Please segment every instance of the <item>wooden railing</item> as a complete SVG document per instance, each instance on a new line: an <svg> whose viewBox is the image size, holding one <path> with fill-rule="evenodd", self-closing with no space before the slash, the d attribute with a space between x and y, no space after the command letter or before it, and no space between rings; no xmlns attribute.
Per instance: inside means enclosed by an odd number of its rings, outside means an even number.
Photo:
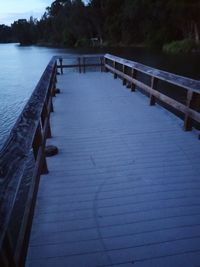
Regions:
<svg viewBox="0 0 200 267"><path fill-rule="evenodd" d="M195 122L196 123L200 123L200 81L195 80L152 68L136 62L128 60L108 54L104 55L104 61L105 69L113 73L115 78L120 77L123 81L123 85L126 85L131 88L131 91L135 91L137 87L141 89L150 96L150 105L155 105L155 103L159 101L180 112L184 115L184 129L187 131L191 130ZM176 100L157 90L158 82L162 81L166 83L177 86L185 90L186 90L186 98L183 103ZM138 75L142 73L151 78L151 80L149 85L142 81L138 79Z"/></svg>
<svg viewBox="0 0 200 267"><path fill-rule="evenodd" d="M66 59L70 59L70 58L63 56L58 58L59 63L57 67L58 67L59 70L60 68L61 74L63 74L63 69L68 68L77 68L80 74L81 73L85 73L87 68L92 67L90 68L99 67L101 72L103 71L104 63L104 55L98 54L99 55L92 54L94 55L80 55L73 59L75 59L75 63L69 64L63 64L64 60Z"/></svg>
<svg viewBox="0 0 200 267"><path fill-rule="evenodd" d="M18 119L0 153L0 267L18 267L23 266L31 227L33 213L38 187L40 174L44 174L48 172L45 156L45 151L46 139L51 137L50 114L53 110L52 97L55 95L57 67L63 73L63 68L76 68L80 73L85 72L87 67L100 67L101 71L105 70L110 71L114 74L114 78L120 77L123 81L123 84L128 86L133 91L139 88L145 91L150 96L150 105L154 105L158 100L166 104L184 114L184 126L185 130L191 130L194 121L200 123L200 82L198 81L165 72L131 61L120 58L112 55L107 54L103 57L102 55L82 56L77 57L74 64L63 64L64 57L53 57L44 72L32 95ZM168 96L157 90L158 81L163 81L167 83L175 85L184 89L187 93L186 101L182 103ZM151 81L149 85L138 79L138 73L143 73L149 77ZM57 60L60 65L57 66Z"/></svg>
<svg viewBox="0 0 200 267"><path fill-rule="evenodd" d="M66 57L53 57L44 72L32 95L18 119L11 132L6 142L0 152L0 267L16 267L23 266L27 248L36 198L40 175L48 173L48 170L45 155L45 151L46 139L51 137L50 114L53 110L53 106L52 97L55 96L56 79L57 69L59 68L63 74L63 68L77 68L80 73L85 73L87 67L100 67L101 71L103 70L103 55L87 55L82 56L76 56L69 59L71 63L64 65L62 64ZM71 64L74 60L76 64Z"/></svg>
<svg viewBox="0 0 200 267"><path fill-rule="evenodd" d="M51 131L49 118L50 114L53 110L52 98L55 93L57 67L56 58L51 59L32 95L18 119L0 153L0 267L16 267L23 266L23 262L25 257L35 202L38 186L40 174L44 174L48 172L45 156L45 149L46 139L51 137Z"/></svg>

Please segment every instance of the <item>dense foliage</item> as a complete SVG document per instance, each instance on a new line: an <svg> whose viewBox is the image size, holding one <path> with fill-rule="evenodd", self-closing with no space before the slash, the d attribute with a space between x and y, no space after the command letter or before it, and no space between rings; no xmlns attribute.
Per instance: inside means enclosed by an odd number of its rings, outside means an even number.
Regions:
<svg viewBox="0 0 200 267"><path fill-rule="evenodd" d="M13 41L13 36L11 28L5 25L0 25L0 43L8 43Z"/></svg>
<svg viewBox="0 0 200 267"><path fill-rule="evenodd" d="M186 39L193 40L198 43L200 38L199 34L200 28L200 0L167 0L163 1L159 0L92 0L86 5L80 0L55 0L50 7L46 7L46 11L40 20L36 21L31 18L30 21L22 20L13 23L11 28L14 34L22 44L35 43L42 43L60 46L102 45L119 45L146 44L160 46L173 41Z"/></svg>

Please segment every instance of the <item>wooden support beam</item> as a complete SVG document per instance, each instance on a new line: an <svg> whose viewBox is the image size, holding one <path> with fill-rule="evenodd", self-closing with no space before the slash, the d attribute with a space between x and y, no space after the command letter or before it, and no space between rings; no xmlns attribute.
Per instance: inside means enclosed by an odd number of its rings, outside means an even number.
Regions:
<svg viewBox="0 0 200 267"><path fill-rule="evenodd" d="M122 71L125 75L126 73L126 66L124 65L122 65ZM122 80L124 87L127 83L127 81L124 77Z"/></svg>
<svg viewBox="0 0 200 267"><path fill-rule="evenodd" d="M156 90L157 89L158 79L154 77L151 77L151 89ZM156 101L156 99L154 95L150 93L150 106L151 106L155 105Z"/></svg>
<svg viewBox="0 0 200 267"><path fill-rule="evenodd" d="M110 71L106 68L107 62L107 60L104 56L104 72L108 72Z"/></svg>
<svg viewBox="0 0 200 267"><path fill-rule="evenodd" d="M78 65L77 66L80 74L82 72L81 69L81 59L82 58L78 57Z"/></svg>
<svg viewBox="0 0 200 267"><path fill-rule="evenodd" d="M192 120L189 114L189 113L190 112L186 111L184 121L184 130L187 131L191 131L192 129ZM187 94L187 98L186 105L188 110L189 110L190 107L191 109L192 105L193 93L192 91L188 91Z"/></svg>
<svg viewBox="0 0 200 267"><path fill-rule="evenodd" d="M137 70L136 70L133 68L131 68L131 77L134 79L136 79L137 75ZM131 90L133 93L136 89L136 87L135 83L132 82L131 85Z"/></svg>
<svg viewBox="0 0 200 267"><path fill-rule="evenodd" d="M51 107L50 111L53 112L54 112L54 110L52 98L50 100L50 107Z"/></svg>
<svg viewBox="0 0 200 267"><path fill-rule="evenodd" d="M42 130L41 124L40 122L36 131L32 146L33 148L33 155L34 153L35 160L37 160L41 146L42 148L44 144L44 140ZM47 164L45 156L43 160L41 174L47 174L48 172Z"/></svg>
<svg viewBox="0 0 200 267"><path fill-rule="evenodd" d="M83 73L87 72L86 71L85 57L82 58L83 62Z"/></svg>
<svg viewBox="0 0 200 267"><path fill-rule="evenodd" d="M103 61L103 57L100 57L100 71L103 72L103 65L104 67Z"/></svg>
<svg viewBox="0 0 200 267"><path fill-rule="evenodd" d="M63 74L63 59L61 58L59 58L60 67L61 71L61 74Z"/></svg>
<svg viewBox="0 0 200 267"><path fill-rule="evenodd" d="M46 114L43 127L44 136L45 140L47 138L51 138L52 136L51 128L50 123L50 115L51 103L49 99L48 107L46 104L45 107L46 105L45 110L46 108L45 116Z"/></svg>
<svg viewBox="0 0 200 267"><path fill-rule="evenodd" d="M116 63L117 62L113 61L113 68L116 69ZM117 79L117 75L118 74L114 73L114 79Z"/></svg>

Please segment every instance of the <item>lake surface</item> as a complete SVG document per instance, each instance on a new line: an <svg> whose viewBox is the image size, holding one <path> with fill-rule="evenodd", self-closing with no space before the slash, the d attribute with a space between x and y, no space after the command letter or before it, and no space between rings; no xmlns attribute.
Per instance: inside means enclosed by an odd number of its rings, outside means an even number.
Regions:
<svg viewBox="0 0 200 267"><path fill-rule="evenodd" d="M200 79L200 55L180 55L174 56L165 54L157 51L140 48L120 48L101 50L103 49L59 49L33 46L23 47L16 44L0 44L0 56L1 60L0 69L0 148L5 141L16 120L30 96L34 89L45 68L53 55L62 55L64 54L70 57L76 54L93 53L102 53L107 52L140 62L150 66L158 68L197 79Z"/></svg>

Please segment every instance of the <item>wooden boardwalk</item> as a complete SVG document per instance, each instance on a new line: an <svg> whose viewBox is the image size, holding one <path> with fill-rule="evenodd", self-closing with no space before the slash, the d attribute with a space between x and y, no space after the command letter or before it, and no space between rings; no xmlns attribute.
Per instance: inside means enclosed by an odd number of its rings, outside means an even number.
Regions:
<svg viewBox="0 0 200 267"><path fill-rule="evenodd" d="M171 114L157 105L152 107L148 106L148 98L137 92L132 93L121 85L121 81L113 79L111 74L91 72L84 74L70 72L59 77L58 87L62 93L55 98L55 113L51 116L53 137L49 142L59 147L60 152L57 156L48 159L49 174L41 176L41 179L27 258L26 267L95 267L99 266L174 267L200 267L200 144L194 132L183 132L182 127L182 122Z"/></svg>

